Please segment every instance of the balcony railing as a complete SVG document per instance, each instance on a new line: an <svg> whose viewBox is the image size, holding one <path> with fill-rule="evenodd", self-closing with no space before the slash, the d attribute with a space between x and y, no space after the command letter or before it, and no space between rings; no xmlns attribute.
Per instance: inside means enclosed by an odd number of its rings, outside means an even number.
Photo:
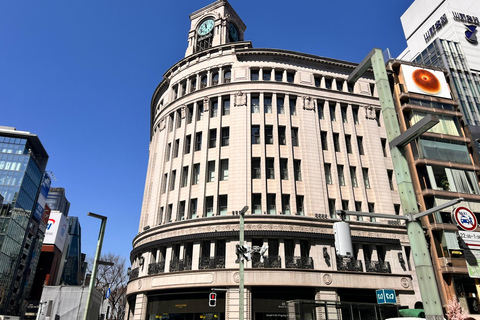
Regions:
<svg viewBox="0 0 480 320"><path fill-rule="evenodd" d="M175 260L170 261L170 272L174 272L190 270L192 269L192 260L190 259L183 260L179 259Z"/></svg>
<svg viewBox="0 0 480 320"><path fill-rule="evenodd" d="M272 256L264 257L264 261L262 264L260 261L260 256L255 254L252 258L252 267L255 268L281 268L281 257L279 256Z"/></svg>
<svg viewBox="0 0 480 320"><path fill-rule="evenodd" d="M161 262L149 264L148 269L148 275L152 275L162 273L165 271L165 261L161 261Z"/></svg>
<svg viewBox="0 0 480 320"><path fill-rule="evenodd" d="M391 273L391 268L389 262L377 261L367 261L366 264L366 271L369 272L389 273Z"/></svg>
<svg viewBox="0 0 480 320"><path fill-rule="evenodd" d="M132 269L129 277L129 281L134 279L138 277L139 275L139 268L134 268L136 269Z"/></svg>
<svg viewBox="0 0 480 320"><path fill-rule="evenodd" d="M362 272L363 270L363 264L361 260L356 260L352 258L342 257L337 257L337 270L342 271L355 271Z"/></svg>
<svg viewBox="0 0 480 320"><path fill-rule="evenodd" d="M297 257L299 256L291 257L287 257L289 256L285 257L286 268L290 268L309 269L314 269L313 260L313 258L309 257Z"/></svg>
<svg viewBox="0 0 480 320"><path fill-rule="evenodd" d="M225 268L225 257L223 256L218 256L216 257L208 257L200 258L199 263L199 268L200 270L211 269L221 269Z"/></svg>

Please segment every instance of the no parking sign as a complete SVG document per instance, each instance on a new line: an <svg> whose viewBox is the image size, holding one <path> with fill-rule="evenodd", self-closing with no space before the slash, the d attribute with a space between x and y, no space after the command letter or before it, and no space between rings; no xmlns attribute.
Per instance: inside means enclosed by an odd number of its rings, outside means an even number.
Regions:
<svg viewBox="0 0 480 320"><path fill-rule="evenodd" d="M478 228L477 227L477 221L476 217L473 213L472 211L465 207L457 207L459 208L454 208L452 214L452 221L455 221L458 226L464 230L469 231L473 231Z"/></svg>

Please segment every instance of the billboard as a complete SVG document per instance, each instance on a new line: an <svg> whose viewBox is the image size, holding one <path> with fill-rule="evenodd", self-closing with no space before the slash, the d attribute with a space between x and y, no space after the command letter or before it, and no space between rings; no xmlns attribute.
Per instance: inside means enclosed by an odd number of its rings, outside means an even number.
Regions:
<svg viewBox="0 0 480 320"><path fill-rule="evenodd" d="M49 191L51 184L51 179L47 173L45 173L41 184L40 195L39 193L38 199L34 213L34 217L37 221L41 221L42 219L45 206Z"/></svg>
<svg viewBox="0 0 480 320"><path fill-rule="evenodd" d="M62 253L64 246L65 242L68 232L68 223L66 217L59 211L51 211L46 230L43 244L54 244Z"/></svg>
<svg viewBox="0 0 480 320"><path fill-rule="evenodd" d="M429 95L442 98L452 99L450 92L450 90L443 72L430 69L415 67L407 65L403 65L401 66L407 91L411 93L417 93L425 95Z"/></svg>

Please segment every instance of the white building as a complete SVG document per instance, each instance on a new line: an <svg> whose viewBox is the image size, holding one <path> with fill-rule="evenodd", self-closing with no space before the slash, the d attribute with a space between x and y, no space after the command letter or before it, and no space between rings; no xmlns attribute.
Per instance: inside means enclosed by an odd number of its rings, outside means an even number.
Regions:
<svg viewBox="0 0 480 320"><path fill-rule="evenodd" d="M235 262L239 233L239 217L233 213L249 205L245 220L245 239L250 246L268 244L267 258L263 264L256 255L245 267L245 319L285 319L287 311L285 301L297 299L376 303L375 289L396 289L398 303L412 308L419 299L414 269L405 227L397 225L395 220L350 217L354 250L352 259L336 256L332 223L340 220L335 211L339 209L399 215L401 209L382 117L372 74L367 74L350 87L345 80L357 65L349 62L283 50L253 48L251 42L244 40L245 25L227 1L219 0L191 14L191 28L188 35L189 42L185 57L167 71L154 93L151 106L151 130L150 155L138 235L134 238L131 256L132 270L128 287L128 319L198 319L239 319L238 289L239 281L238 266ZM208 294L212 288L227 289L218 293L217 307L208 307ZM307 310L311 317L320 319L322 310ZM333 319L343 312L333 309L328 319Z"/></svg>

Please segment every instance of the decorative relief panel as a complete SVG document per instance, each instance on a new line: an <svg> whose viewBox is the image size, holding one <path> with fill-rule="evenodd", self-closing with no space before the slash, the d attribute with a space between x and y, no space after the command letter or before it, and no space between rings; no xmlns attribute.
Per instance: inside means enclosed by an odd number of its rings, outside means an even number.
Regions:
<svg viewBox="0 0 480 320"><path fill-rule="evenodd" d="M204 112L207 112L209 109L209 101L210 101L209 97L204 97L203 100L203 104Z"/></svg>
<svg viewBox="0 0 480 320"><path fill-rule="evenodd" d="M306 110L315 110L313 100L310 96L304 96L302 97L303 101L303 109Z"/></svg>
<svg viewBox="0 0 480 320"><path fill-rule="evenodd" d="M235 107L246 106L247 104L247 98L246 94L241 91L240 91L235 94Z"/></svg>
<svg viewBox="0 0 480 320"><path fill-rule="evenodd" d="M160 131L164 130L166 125L166 123L165 118L161 118L160 120L160 124L159 122L160 126L159 127Z"/></svg>
<svg viewBox="0 0 480 320"><path fill-rule="evenodd" d="M181 119L184 119L186 116L186 109L185 105L182 105L181 108Z"/></svg>

